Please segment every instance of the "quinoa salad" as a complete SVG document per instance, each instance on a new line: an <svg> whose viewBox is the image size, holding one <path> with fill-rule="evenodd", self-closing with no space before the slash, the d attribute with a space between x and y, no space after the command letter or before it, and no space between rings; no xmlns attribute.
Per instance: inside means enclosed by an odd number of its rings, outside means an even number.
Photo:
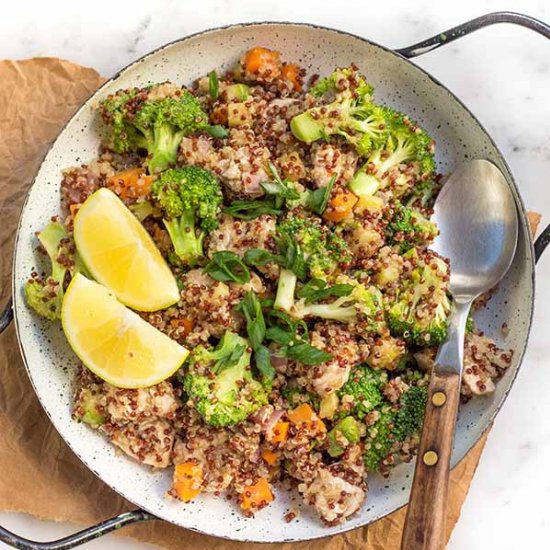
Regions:
<svg viewBox="0 0 550 550"><path fill-rule="evenodd" d="M449 290L450 262L429 248L439 231L429 217L444 179L435 167L435 141L412 119L375 99L373 87L355 65L335 69L331 75L310 75L275 51L254 46L227 73L210 72L187 87L175 82L145 83L143 87L121 90L103 99L96 107L104 129L98 159L63 171L60 211L38 235L38 251L51 260L51 272L34 271L24 289L29 306L52 322L61 319L72 281L83 276L108 286L95 272L76 236L78 218L96 193L108 190L152 244L177 293L165 308L135 307L114 293L141 322L186 353L156 384L116 384L83 359L74 383L73 417L108 439L119 451L153 469L169 469L173 480L166 496L190 507L202 492L225 496L250 518L273 501L278 490L295 490L328 527L344 522L359 511L368 498L369 476L390 474L393 465L413 459L419 443L430 376L438 346L445 340L452 301ZM461 394L464 401L491 393L512 358L512 351L501 349L477 328L472 315L468 320ZM291 522L299 512L292 508L284 517ZM473 307L483 308L490 296L483 296Z"/></svg>

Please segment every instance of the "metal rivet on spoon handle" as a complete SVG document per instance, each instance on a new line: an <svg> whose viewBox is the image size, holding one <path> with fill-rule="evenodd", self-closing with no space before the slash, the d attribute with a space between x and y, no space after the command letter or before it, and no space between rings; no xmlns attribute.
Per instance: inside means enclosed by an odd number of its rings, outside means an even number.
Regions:
<svg viewBox="0 0 550 550"><path fill-rule="evenodd" d="M518 231L516 204L505 177L495 165L486 160L476 160L461 165L447 180L436 201L434 219L440 228L440 234L432 247L441 255L450 259L451 267L450 287L454 300L454 307L449 322L448 338L439 350L432 373L424 423L417 462L402 541L402 550L442 550L445 545L445 524L451 453L460 393L465 329L467 318L472 301L479 295L495 286L506 273L514 257Z"/></svg>

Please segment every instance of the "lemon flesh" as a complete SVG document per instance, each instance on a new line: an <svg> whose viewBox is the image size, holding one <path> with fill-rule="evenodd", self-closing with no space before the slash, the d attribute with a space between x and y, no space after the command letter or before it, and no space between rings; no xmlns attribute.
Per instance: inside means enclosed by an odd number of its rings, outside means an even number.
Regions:
<svg viewBox="0 0 550 550"><path fill-rule="evenodd" d="M189 351L145 321L138 314L126 307L116 299L115 295L103 286L78 273L72 280L65 294L62 307L62 326L70 346L85 366L102 379L114 386L122 388L140 388L157 384L174 374L184 361Z"/></svg>
<svg viewBox="0 0 550 550"><path fill-rule="evenodd" d="M91 195L82 205L74 218L74 238L79 253L87 267L95 279L113 291L117 298L126 305L138 311L154 311L168 307L178 301L180 296L176 280L152 239L145 229L132 213L112 191L102 188Z"/></svg>

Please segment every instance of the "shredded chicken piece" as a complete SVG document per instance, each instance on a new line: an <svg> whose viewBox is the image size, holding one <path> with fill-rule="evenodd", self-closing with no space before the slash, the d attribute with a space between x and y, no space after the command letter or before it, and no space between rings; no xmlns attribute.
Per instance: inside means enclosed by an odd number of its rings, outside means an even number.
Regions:
<svg viewBox="0 0 550 550"><path fill-rule="evenodd" d="M345 184L352 179L357 167L357 157L355 153L351 152L344 152L330 144L324 143L322 144L316 144L312 146L312 161L311 178L317 187L325 187L329 182L335 173L336 174L338 183Z"/></svg>
<svg viewBox="0 0 550 550"><path fill-rule="evenodd" d="M325 350L333 354L333 359L325 363L307 368L305 372L306 384L311 390L322 396L332 393L342 387L347 382L352 367L360 362L360 350L355 337L339 323L331 322L320 322L315 325L315 329L310 334L310 343L319 349Z"/></svg>
<svg viewBox="0 0 550 550"><path fill-rule="evenodd" d="M358 511L366 497L365 491L358 487L333 474L326 468L321 468L318 472L312 483L308 485L303 494L305 499L309 504L314 506L324 522L330 525L334 525L343 522Z"/></svg>
<svg viewBox="0 0 550 550"><path fill-rule="evenodd" d="M128 455L142 463L158 468L167 468L171 463L171 454L174 441L174 430L170 423L161 419L148 419L137 422L132 422L120 425L110 424L103 425L100 429L105 432L112 442Z"/></svg>
<svg viewBox="0 0 550 550"><path fill-rule="evenodd" d="M219 227L210 234L207 251L209 258L216 252L224 250L232 251L242 256L246 250L250 248L259 248L270 249L272 246L272 240L275 233L276 221L274 216L264 215L252 220L239 220L226 215L222 217Z"/></svg>
<svg viewBox="0 0 550 550"><path fill-rule="evenodd" d="M491 393L495 390L495 380L499 378L504 370L510 365L513 353L511 349L507 351L498 348L493 340L479 334L472 334L467 338L464 353L464 367L462 381L462 393L466 395L485 395Z"/></svg>
<svg viewBox="0 0 550 550"><path fill-rule="evenodd" d="M150 417L164 418L169 419L173 418L180 404L171 382L165 381L159 384L147 388L133 389L118 388L106 384L107 410L110 416L110 421L115 423L126 422L135 422Z"/></svg>
<svg viewBox="0 0 550 550"><path fill-rule="evenodd" d="M182 292L181 307L185 312L187 318L194 319L194 328L188 336L188 340L193 343L203 342L203 337L209 338L210 334L220 339L227 330L233 330L238 331L242 318L233 311L234 307L241 299L231 292L229 285L215 280L203 273L203 269L193 269L183 276L184 288Z"/></svg>

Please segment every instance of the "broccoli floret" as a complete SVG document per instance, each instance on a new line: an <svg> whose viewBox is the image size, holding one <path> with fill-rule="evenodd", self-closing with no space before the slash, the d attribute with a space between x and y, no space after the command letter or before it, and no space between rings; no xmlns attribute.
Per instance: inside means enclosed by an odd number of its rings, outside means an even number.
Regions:
<svg viewBox="0 0 550 550"><path fill-rule="evenodd" d="M250 362L251 354L248 341L234 332L226 332L215 349L199 346L192 352L183 380L184 389L195 408L208 424L217 427L232 426L244 420L252 413L267 402L267 393L261 383L253 378Z"/></svg>
<svg viewBox="0 0 550 550"><path fill-rule="evenodd" d="M332 232L316 218L296 214L290 216L279 224L277 228L279 246L287 250L281 250L283 256L287 257L286 266L280 273L274 307L286 311L290 311L294 304L294 294L298 278L304 278L308 273L312 278L324 279L340 267L344 268L352 259L351 253L345 241L336 233ZM289 252L293 258L288 260Z"/></svg>
<svg viewBox="0 0 550 550"><path fill-rule="evenodd" d="M306 304L304 300L300 300L293 305L290 311L291 315L300 319L316 317L330 320L334 320L342 322L352 322L357 320L357 311L355 307L355 300L349 296L343 296L329 303L310 304Z"/></svg>
<svg viewBox="0 0 550 550"><path fill-rule="evenodd" d="M107 423L107 416L100 406L101 397L98 393L94 393L90 388L82 388L79 393L78 397L79 409L79 414L78 419L94 427Z"/></svg>
<svg viewBox="0 0 550 550"><path fill-rule="evenodd" d="M430 174L434 171L435 163L433 155L434 145L430 136L407 117L401 113L388 109L387 113L390 127L388 140L385 149L376 151L367 163L372 162L377 173L381 176L395 167L405 163L417 163L420 175Z"/></svg>
<svg viewBox="0 0 550 550"><path fill-rule="evenodd" d="M204 235L218 227L218 219L223 198L220 182L213 173L200 167L192 166L186 166L180 169L171 169L163 172L153 184L151 190L153 196L164 213L164 224L170 236L177 258L186 265L194 265L203 255L203 243Z"/></svg>
<svg viewBox="0 0 550 550"><path fill-rule="evenodd" d="M402 395L398 404L393 406L385 402L378 411L379 417L372 427L367 428L367 435L365 442L364 461L368 472L377 472L386 458L397 450L399 444L404 442L409 437L419 435L422 428L428 392L427 386L413 386Z"/></svg>
<svg viewBox="0 0 550 550"><path fill-rule="evenodd" d="M26 283L24 290L27 303L40 315L51 320L58 320L61 316L61 311L64 294L64 287L67 275L74 276L78 271L90 276L76 250L74 244L61 223L57 222L51 222L37 235L41 244L46 251L51 263L51 274L43 279L38 277L33 277Z"/></svg>
<svg viewBox="0 0 550 550"><path fill-rule="evenodd" d="M318 80L316 84L309 89L308 93L316 97L321 97L329 93L337 94L348 93L355 94L366 99L371 96L374 90L372 86L366 82L365 77L359 73L357 67L352 66L345 68L338 68L329 76Z"/></svg>
<svg viewBox="0 0 550 550"><path fill-rule="evenodd" d="M329 78L321 80L311 91L312 95L320 96L330 91L335 92L335 100L330 104L312 108L294 117L291 121L290 127L295 137L300 140L308 143L334 135L342 136L345 140L353 145L359 155L366 155L374 148L382 148L386 142L388 135L388 125L386 108L372 103L372 88L354 68L335 71Z"/></svg>
<svg viewBox="0 0 550 550"><path fill-rule="evenodd" d="M337 457L344 453L345 449L351 444L354 444L359 442L361 435L361 423L351 416L347 416L338 422L327 435L328 448L327 452L332 457Z"/></svg>
<svg viewBox="0 0 550 550"><path fill-rule="evenodd" d="M386 403L378 411L379 417L375 423L367 428L363 458L368 472L375 472L379 470L383 460L387 458L391 451L395 441L394 428L395 411L393 407Z"/></svg>
<svg viewBox="0 0 550 550"><path fill-rule="evenodd" d="M277 228L278 233L287 237L299 245L303 253L307 271L311 277L323 279L340 267L344 268L351 262L353 257L344 239L337 233L330 231L317 217L307 217L299 214L295 214L288 217L280 223Z"/></svg>
<svg viewBox="0 0 550 550"><path fill-rule="evenodd" d="M134 105L143 99L147 94L146 90L141 92L137 87L132 89L120 90L103 101L100 106L100 111L102 118L108 127L109 131L107 138L107 146L114 151L121 154L137 151L141 149L147 150L148 146L147 140L143 133L138 130L132 123Z"/></svg>
<svg viewBox="0 0 550 550"><path fill-rule="evenodd" d="M359 419L364 418L366 414L373 410L381 404L383 400L382 393L382 387L386 384L388 377L385 371L373 369L367 365L362 364L353 369L346 384L336 392L340 400L340 408L341 414L351 415Z"/></svg>
<svg viewBox="0 0 550 550"><path fill-rule="evenodd" d="M387 314L388 325L393 335L400 336L409 344L420 346L439 345L447 338L447 321L451 308L451 302L449 298L449 269L447 264L433 252L427 251L421 258L414 249L407 253L417 265L405 276L396 294L396 300L390 304ZM415 252L414 256L410 252Z"/></svg>
<svg viewBox="0 0 550 550"><path fill-rule="evenodd" d="M372 368L379 369L384 369L389 371L398 370L403 370L406 366L410 359L409 353L406 346L405 341L388 335L375 340L370 352L367 362Z"/></svg>
<svg viewBox="0 0 550 550"><path fill-rule="evenodd" d="M353 286L353 290L350 296L355 301L354 305L359 316L363 319L368 319L370 327L373 331L378 331L382 328L383 306L383 297L381 291L376 287L372 285L366 286L360 283L355 279L345 276L340 276L337 280L340 284L345 283L349 284Z"/></svg>
<svg viewBox="0 0 550 550"><path fill-rule="evenodd" d="M394 423L394 432L396 440L402 442L408 437L419 434L421 430L423 423L428 393L428 386L413 386L401 395L399 404L399 408L395 414Z"/></svg>
<svg viewBox="0 0 550 550"><path fill-rule="evenodd" d="M434 142L424 130L417 126L407 117L398 112L386 109L386 114L388 122L388 138L383 146L373 149L368 156L365 164L355 175L351 185L361 194L361 186L357 182L363 179L369 182L369 189L373 189L375 185L374 179L378 181L378 187L382 189L390 188L396 199L410 193L428 195L433 183L435 164L433 153L434 149Z"/></svg>
<svg viewBox="0 0 550 550"><path fill-rule="evenodd" d="M336 278L336 286L326 286L326 282L321 279L314 279L301 288L297 295L304 297L296 302L294 295L297 281L295 274L288 270L282 269L280 274L274 306L287 312L294 318L302 319L315 317L343 322L355 322L359 320L367 320L371 331L380 331L383 317L383 296L379 289L373 286L366 287L353 278L342 275ZM303 291L314 282L318 290L305 297ZM337 296L335 300L329 302L320 301L333 296ZM317 299L310 298L319 295Z"/></svg>
<svg viewBox="0 0 550 550"><path fill-rule="evenodd" d="M363 99L358 97L343 97L326 106L316 107L295 116L291 121L291 130L296 138L309 144L316 140L334 135L341 136L349 143L353 145L357 153L361 156L365 156L374 148L383 147L388 137L387 123L384 108L369 102L365 103Z"/></svg>
<svg viewBox="0 0 550 550"><path fill-rule="evenodd" d="M150 156L149 169L151 173L160 172L176 161L178 148L184 136L209 127L208 118L197 99L187 89L166 83L140 89L121 90L103 101L100 108L102 117L110 129L108 144L115 152L123 153L146 149Z"/></svg>
<svg viewBox="0 0 550 550"><path fill-rule="evenodd" d="M387 226L386 231L388 242L393 245L398 244L402 254L414 246L424 246L429 244L439 233L437 226L418 211L408 207L400 207L398 206L393 218Z"/></svg>
<svg viewBox="0 0 550 550"><path fill-rule="evenodd" d="M366 287L356 282L351 292L347 296L342 296L331 302L327 303L315 303L309 304L303 299L295 303L290 312L294 317L303 318L316 317L344 322L354 322L361 316L372 320L374 331L378 314L382 309L382 294L376 287L372 286Z"/></svg>

